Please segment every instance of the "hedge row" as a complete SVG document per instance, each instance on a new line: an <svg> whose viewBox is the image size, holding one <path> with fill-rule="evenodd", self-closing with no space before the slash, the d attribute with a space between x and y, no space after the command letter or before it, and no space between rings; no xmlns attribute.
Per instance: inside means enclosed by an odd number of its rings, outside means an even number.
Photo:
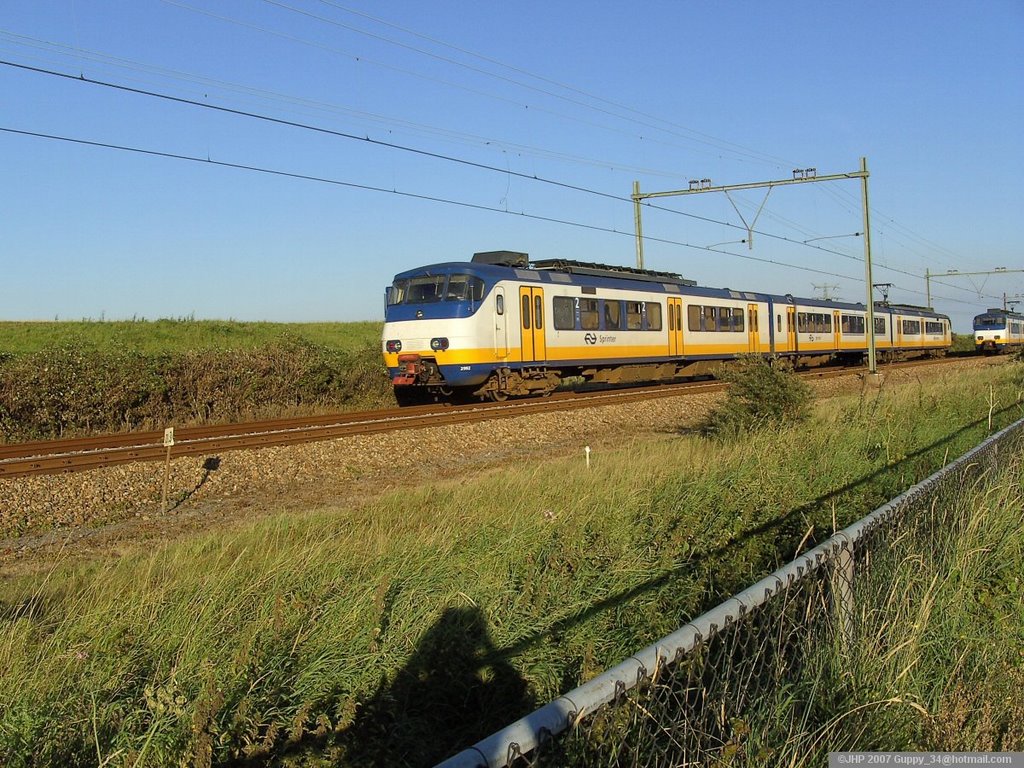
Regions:
<svg viewBox="0 0 1024 768"><path fill-rule="evenodd" d="M299 339L290 339L253 349L199 350L155 355L129 351L113 352L64 345L25 355L0 355L0 431L7 442L64 437L84 434L266 418L284 414L300 414L332 409L373 408L393 404L390 386L376 344L347 353L333 350Z"/></svg>

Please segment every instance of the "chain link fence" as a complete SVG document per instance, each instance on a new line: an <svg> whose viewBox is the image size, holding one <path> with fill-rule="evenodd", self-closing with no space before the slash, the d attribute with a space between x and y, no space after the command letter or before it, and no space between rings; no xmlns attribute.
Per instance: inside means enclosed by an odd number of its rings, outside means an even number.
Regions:
<svg viewBox="0 0 1024 768"><path fill-rule="evenodd" d="M606 672L440 764L439 768L502 768L506 766L681 766L691 764L793 763L800 756L854 747L870 738L871 722L855 709L843 709L856 679L846 671L890 652L887 629L895 622L917 620L928 607L929 584L942 577L968 516L973 497L1019 460L1024 431L1024 419L996 434L953 463L767 577ZM895 573L909 566L919 586L902 581L906 593L894 594ZM871 704L915 707L894 698Z"/></svg>

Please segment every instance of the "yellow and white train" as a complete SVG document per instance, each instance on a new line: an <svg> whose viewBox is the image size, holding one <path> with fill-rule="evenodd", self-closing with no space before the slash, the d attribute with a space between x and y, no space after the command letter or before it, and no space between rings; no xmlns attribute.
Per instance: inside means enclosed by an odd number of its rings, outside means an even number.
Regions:
<svg viewBox="0 0 1024 768"><path fill-rule="evenodd" d="M975 317L973 323L976 351L984 353L998 353L1019 348L1024 344L1024 315L1003 309L995 308Z"/></svg>
<svg viewBox="0 0 1024 768"><path fill-rule="evenodd" d="M675 274L558 260L529 262L527 254L499 251L474 254L472 262L451 262L422 267L398 274L388 290L382 343L384 358L400 405L436 399L493 399L550 393L567 377L608 384L667 381L710 374L724 361L750 353L790 358L796 367L864 359L867 349L865 305L700 286ZM922 307L875 304L874 330L879 360L945 355L951 344L950 318Z"/></svg>

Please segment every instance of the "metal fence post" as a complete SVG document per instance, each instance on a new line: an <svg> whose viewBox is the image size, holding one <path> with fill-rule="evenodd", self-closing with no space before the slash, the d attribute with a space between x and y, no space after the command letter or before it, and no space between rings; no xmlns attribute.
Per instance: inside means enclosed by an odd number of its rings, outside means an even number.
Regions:
<svg viewBox="0 0 1024 768"><path fill-rule="evenodd" d="M834 561L833 576L833 591L839 632L844 647L850 648L853 642L854 624L853 618L854 612L853 580L855 575L854 566L853 550L854 544L852 540L847 539Z"/></svg>

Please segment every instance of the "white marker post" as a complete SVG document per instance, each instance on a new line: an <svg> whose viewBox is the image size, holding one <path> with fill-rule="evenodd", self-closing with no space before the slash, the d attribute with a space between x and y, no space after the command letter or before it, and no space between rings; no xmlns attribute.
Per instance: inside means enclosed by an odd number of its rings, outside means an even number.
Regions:
<svg viewBox="0 0 1024 768"><path fill-rule="evenodd" d="M590 467L590 457L591 449L589 446L585 446L585 452L586 466L588 470Z"/></svg>
<svg viewBox="0 0 1024 768"><path fill-rule="evenodd" d="M169 479L171 452L174 442L174 427L169 427L164 430L163 444L166 448L165 470L162 496L161 511L166 514L167 508L167 502Z"/></svg>

